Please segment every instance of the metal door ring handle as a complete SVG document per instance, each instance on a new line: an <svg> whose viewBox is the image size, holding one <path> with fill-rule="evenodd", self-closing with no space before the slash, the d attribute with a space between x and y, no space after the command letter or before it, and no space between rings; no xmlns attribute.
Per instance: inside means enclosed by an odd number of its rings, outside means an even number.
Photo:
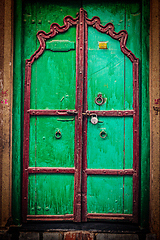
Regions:
<svg viewBox="0 0 160 240"><path fill-rule="evenodd" d="M103 139L105 139L107 136L107 134L103 129L100 133L100 137Z"/></svg>
<svg viewBox="0 0 160 240"><path fill-rule="evenodd" d="M95 103L100 106L101 105L104 103L104 98L103 100L102 94L98 94L98 95L95 99Z"/></svg>
<svg viewBox="0 0 160 240"><path fill-rule="evenodd" d="M62 135L60 131L56 131L55 136L56 139L60 139L62 136Z"/></svg>

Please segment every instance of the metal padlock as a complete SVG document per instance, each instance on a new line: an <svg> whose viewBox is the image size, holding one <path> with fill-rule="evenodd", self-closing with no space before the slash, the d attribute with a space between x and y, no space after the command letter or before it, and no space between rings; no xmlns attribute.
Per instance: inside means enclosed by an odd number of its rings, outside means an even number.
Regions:
<svg viewBox="0 0 160 240"><path fill-rule="evenodd" d="M98 123L98 119L96 114L93 114L91 117L91 123L93 124L97 124Z"/></svg>

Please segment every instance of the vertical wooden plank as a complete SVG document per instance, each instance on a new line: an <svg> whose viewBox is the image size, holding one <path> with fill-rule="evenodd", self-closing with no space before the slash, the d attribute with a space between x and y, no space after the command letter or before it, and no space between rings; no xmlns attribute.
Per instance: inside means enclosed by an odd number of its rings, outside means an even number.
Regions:
<svg viewBox="0 0 160 240"><path fill-rule="evenodd" d="M34 174L30 174L29 177L28 192L28 214L31 215L35 215L36 213L36 175Z"/></svg>
<svg viewBox="0 0 160 240"><path fill-rule="evenodd" d="M88 29L88 75L87 79L88 83L88 106L89 110L117 110L124 109L124 56L120 49L118 41L114 40L105 34L100 33L93 28L89 26ZM125 28L124 27L125 17L125 11L121 4L117 3L115 4L107 2L107 3L103 2L103 5L94 1L91 3L86 0L84 3L84 7L87 11L88 17L90 19L94 16L100 16L101 24L104 25L110 22L114 24L116 33ZM103 97L106 98L106 102L101 106L96 105L94 101L98 94L98 93L102 93ZM102 41L107 42L107 49L99 49L98 43Z"/></svg>
<svg viewBox="0 0 160 240"><path fill-rule="evenodd" d="M67 52L57 51L59 52L52 52L48 50L38 59L37 64L36 77L37 81L33 87L32 92L36 91L36 96L37 108L40 109L46 108L53 109L74 109L75 105L75 97L76 61L75 62L76 55L76 51L72 50ZM70 15L76 18L76 12L78 9L78 2L74 3L70 9L62 2L61 5L52 2L48 0L47 4L44 2L37 2L36 14L36 18L35 23L37 27L37 31L42 30L48 32L50 31L50 24L53 23L53 7L54 9L54 14L55 22L63 26L63 19L66 15ZM63 34L59 34L52 39L49 40L49 42L53 40L60 40L58 41L68 40L76 42L76 31L75 27L73 27ZM43 95L43 98L39 97ZM61 44L66 44L62 42ZM39 42L36 43L39 44Z"/></svg>
<svg viewBox="0 0 160 240"><path fill-rule="evenodd" d="M128 6L126 3L126 14L125 29L127 30L128 34L127 45L126 43L127 48L131 50L135 55L136 57L141 59L141 6L140 2L136 2L136 0L134 3L130 3ZM130 60L125 56L125 109L133 109L133 79L132 64Z"/></svg>
<svg viewBox="0 0 160 240"><path fill-rule="evenodd" d="M122 117L98 117L98 120L101 122L94 125L90 122L90 117L88 120L87 141L87 155L88 163L87 167L92 169L123 169L123 158L124 140L123 142L124 136L124 118ZM108 136L104 139L100 138L100 133L101 131L105 131L107 135Z"/></svg>
<svg viewBox="0 0 160 240"><path fill-rule="evenodd" d="M29 150L29 167L36 167L36 127L37 129L36 125L37 123L36 118L35 116L31 116L30 119L30 135Z"/></svg>
<svg viewBox="0 0 160 240"><path fill-rule="evenodd" d="M31 89L33 93L36 92L35 100L37 104L35 105L36 109L75 109L76 81L76 51L72 50L64 52L59 50L60 51L54 52L47 49L43 54L34 64L36 63L36 67L32 71L34 74L32 77L33 84ZM67 40L71 41L76 43L75 27L73 27L65 33L58 35L59 37L57 41L63 46L66 43L61 40L62 36ZM54 38L49 41L53 41L56 39ZM36 77L35 75L34 71L36 71ZM34 108L34 104L31 103ZM36 83L33 82L36 81ZM34 102L34 97L33 100Z"/></svg>
<svg viewBox="0 0 160 240"><path fill-rule="evenodd" d="M87 169L87 120L88 122L87 116L84 116L83 121L83 143L82 152L83 150L82 157L82 217L81 221L84 222L88 221L87 220L87 174L85 173L85 169ZM88 27L86 21L87 13L85 13L85 26L84 30L85 40L85 54L84 73L84 98L83 112L85 112L88 110L87 93L87 89L88 63Z"/></svg>
<svg viewBox="0 0 160 240"><path fill-rule="evenodd" d="M125 9L126 7L126 16L125 29L126 29L128 33L128 37L126 45L128 49L129 49L134 53L137 58L141 58L141 20L141 2L139 1L134 1L134 3L126 4Z"/></svg>
<svg viewBox="0 0 160 240"><path fill-rule="evenodd" d="M88 47L88 110L124 110L124 58L123 54L120 50L118 41L114 40L105 34L97 32L97 30L89 26L89 31L88 38L89 36ZM99 106L95 103L95 99L100 92L106 100L103 105ZM98 49L98 42L102 42L108 41L108 49Z"/></svg>
<svg viewBox="0 0 160 240"><path fill-rule="evenodd" d="M77 154L78 148L77 139L77 134L75 134L75 143L74 156L75 173L74 178L75 176L74 183L74 208L73 210L74 218L76 221L77 210L78 212L77 208L78 192L79 191L77 183L78 181L79 174L78 167ZM79 24L77 24L76 29L76 100L75 107L77 112L78 108L78 98L79 80L79 70L78 72L79 64L79 60L78 62L79 56L79 38L80 34L79 29ZM78 126L78 116L76 116L75 119L75 133L77 132Z"/></svg>
<svg viewBox="0 0 160 240"><path fill-rule="evenodd" d="M133 167L133 118L131 117L125 117L125 164L124 168L127 169L132 169Z"/></svg>
<svg viewBox="0 0 160 240"><path fill-rule="evenodd" d="M141 129L140 135L141 137L141 192L141 227L146 227L147 229L149 222L149 181L150 175L149 171L150 149L150 135L149 106L149 36L150 6L150 2L146 0L142 0L142 26L141 24L142 32L141 38L142 50L142 56L141 85L140 91L141 95L140 103L141 121L140 129Z"/></svg>
<svg viewBox="0 0 160 240"><path fill-rule="evenodd" d="M76 191L75 212L75 221L80 223L81 219L81 194L82 188L81 190L82 178L81 174L82 166L82 140L83 114L82 116L83 108L83 99L84 81L85 73L84 75L85 57L85 46L84 48L85 42L85 33L84 35L85 29L85 20L84 22L85 16L85 11L81 8L79 12L78 37L79 35L78 48L78 53L77 51L78 56L77 77L77 104L78 114L77 119L78 117L77 126L77 137L76 141L77 147L76 146L77 151L76 156L77 154L77 170L76 187Z"/></svg>
<svg viewBox="0 0 160 240"><path fill-rule="evenodd" d="M39 215L58 215L73 214L73 210L74 190L74 175L72 174L36 174L36 196L35 194L36 200L36 214ZM33 201L34 203L34 198Z"/></svg>
<svg viewBox="0 0 160 240"><path fill-rule="evenodd" d="M36 164L36 167L74 167L74 137L75 135L74 130L75 124L74 117L68 116L36 116L31 116L30 125L30 167L34 167ZM57 139L55 135L59 130L61 134L61 138ZM36 126L34 125L36 121Z"/></svg>
<svg viewBox="0 0 160 240"><path fill-rule="evenodd" d="M125 70L124 68L125 73L124 80L124 87L125 91L124 108L126 110L132 110L133 108L133 75L132 62L127 58L129 57L124 56L125 61L124 66ZM132 34L131 37L129 34L129 38L131 38L133 42L134 40L135 37L132 38Z"/></svg>
<svg viewBox="0 0 160 240"><path fill-rule="evenodd" d="M29 165L29 137L30 129L29 131L30 126L29 121L30 123L30 117L27 111L30 107L30 99L31 77L31 67L30 63L25 65L25 60L30 58L31 54L36 50L37 46L37 41L36 37L37 29L35 22L34 23L36 16L36 5L33 1L32 4L32 8L30 2L25 1L23 5L23 44L22 48L23 48L22 54L23 52L22 59L22 78L23 82L22 89L22 94L23 104L24 108L22 108L22 113L24 110L24 119L25 123L27 123L24 129L23 134L23 143L24 141L23 148L23 175L22 196L22 218L23 222L26 222L26 217L28 210L28 174L27 169ZM24 90L24 85L25 84L25 93ZM25 79L25 83L24 83L24 79ZM36 91L35 94L33 95L36 95ZM36 101L35 104L36 106Z"/></svg>
<svg viewBox="0 0 160 240"><path fill-rule="evenodd" d="M20 224L21 220L21 172L22 148L22 144L21 146L22 140L22 127L21 108L22 104L21 99L21 93L23 88L22 79L22 24L22 1L18 0L15 1L14 12L14 37L15 35L14 44L14 61L13 72L14 76L13 81L13 111L12 109L13 114L12 129L13 127L12 138L12 160L13 158L12 167L12 215L14 224Z"/></svg>
<svg viewBox="0 0 160 240"><path fill-rule="evenodd" d="M100 176L88 176L87 179L87 209L88 213L123 213L123 177L121 176L102 176L98 175Z"/></svg>
<svg viewBox="0 0 160 240"><path fill-rule="evenodd" d="M128 99L130 103L129 103L125 101L127 103L126 108L132 108L132 100L133 102L133 108L136 112L136 113L133 117L133 169L136 169L136 174L133 174L133 211L134 217L133 221L136 222L138 221L138 211L139 189L139 137L139 84L138 73L139 69L137 69L138 63L138 59L133 63L133 68L131 68L130 62L126 59L125 64L126 72L125 87L126 89L125 94L126 92L125 100L127 100L127 93L128 87L130 87L132 93L132 85L133 83L133 99ZM138 58L140 57L141 49L141 40L140 36L141 30L140 26L142 25L140 24L141 18L141 6L138 2L134 2L134 4L126 5L126 29L128 32L129 38L128 36L127 46L135 55ZM130 72L129 70L127 74L127 69L132 69L133 75L132 82L130 80Z"/></svg>
<svg viewBox="0 0 160 240"><path fill-rule="evenodd" d="M24 223L26 220L27 211L28 187L28 172L27 170L29 166L29 142L30 124L30 116L28 112L28 109L30 109L30 87L31 71L31 67L30 63L27 62L25 69L26 74L25 75L25 90L24 109L24 122L25 124L23 134L23 172L22 191L22 218Z"/></svg>
<svg viewBox="0 0 160 240"><path fill-rule="evenodd" d="M131 176L125 176L123 177L124 179L124 207L123 211L125 211L122 213L127 214L132 214L133 212L133 177Z"/></svg>

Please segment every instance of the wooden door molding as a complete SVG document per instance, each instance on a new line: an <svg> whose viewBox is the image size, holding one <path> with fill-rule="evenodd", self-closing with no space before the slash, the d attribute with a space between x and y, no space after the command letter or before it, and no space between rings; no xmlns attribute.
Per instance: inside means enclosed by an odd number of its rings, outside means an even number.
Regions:
<svg viewBox="0 0 160 240"><path fill-rule="evenodd" d="M48 34L43 31L38 31L37 36L40 43L38 50L26 61L25 72L25 89L24 112L24 127L23 170L22 206L23 210L23 223L27 220L69 220L79 222L81 221L81 206L82 208L82 221L87 221L87 219L113 219L117 220L122 219L126 219L134 222L138 222L138 217L139 167L139 59L126 47L126 43L128 35L127 31L123 30L117 33L114 30L114 26L112 23L108 23L104 26L100 24L100 19L96 16L91 19L87 19L87 12L81 8L78 15L75 19L70 16L65 16L63 27L56 23L51 24L50 31ZM133 65L133 110L93 111L87 111L87 58L88 34L87 30L88 26L93 26L98 31L108 35L112 38L120 42L120 48L123 54L129 58ZM45 50L46 45L45 41L57 35L57 34L66 32L72 25L77 27L76 35L76 97L75 110L39 110L30 109L31 70L33 62L41 56ZM86 152L87 136L82 134L87 131L87 116L95 113L100 116L113 116L122 117L133 116L133 169L112 170L106 169L101 169L87 170L87 163ZM59 115L68 116L75 115L75 140L75 168L67 168L29 167L29 130L30 117L31 115L46 116L55 116ZM45 216L47 215L27 215L28 180L28 173L75 173L74 200L74 209L73 214ZM122 176L129 175L133 175L133 214L87 214L87 200L86 196L87 188L87 176L92 174L105 175L118 175ZM85 144L81 144L83 140ZM82 156L84 160L82 164Z"/></svg>
<svg viewBox="0 0 160 240"><path fill-rule="evenodd" d="M52 173L56 172L63 173L75 173L75 169L63 168L58 169L56 168L33 168L29 167L29 133L30 115L37 115L41 116L43 115L48 116L53 115L51 116L64 115L68 116L76 114L75 113L75 111L70 110L70 112L65 111L61 110L58 111L54 110L34 110L30 109L30 100L31 78L31 69L33 62L39 58L43 53L45 49L46 45L46 40L52 38L58 34L59 33L63 33L67 31L71 26L76 25L77 25L78 17L74 19L70 16L66 16L64 19L64 24L63 26L59 26L59 24L55 23L51 24L50 30L52 30L48 33L43 32L45 31L40 31L37 33L37 37L40 43L40 45L37 51L31 56L29 60L26 60L25 71L25 88L24 111L24 133L23 156L23 177L22 200L22 213L23 221L26 222L27 210L28 185L28 174L31 173L37 173L35 172L42 173L48 173L52 172ZM73 215L67 215L63 216L59 215L60 216L49 216L48 215L47 220L73 220ZM28 216L27 219L30 220L41 219L45 220L47 218L44 216L40 216L38 215L37 217L33 216Z"/></svg>

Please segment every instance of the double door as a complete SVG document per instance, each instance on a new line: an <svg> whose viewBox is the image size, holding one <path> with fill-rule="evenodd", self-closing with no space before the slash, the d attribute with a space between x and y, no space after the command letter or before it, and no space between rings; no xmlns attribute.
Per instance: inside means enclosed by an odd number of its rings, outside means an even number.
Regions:
<svg viewBox="0 0 160 240"><path fill-rule="evenodd" d="M39 42L37 49L25 63L25 88L24 111L23 175L22 203L23 213L23 221L31 220L66 221L85 222L91 220L119 220L138 222L139 162L139 98L138 75L139 61L131 50L126 47L127 36L134 39L134 33L128 36L127 31L123 28L116 33L114 23L104 21L105 17L102 12L103 21L97 16L88 19L87 12L81 7L75 18L67 15L64 19L64 25L61 26L57 23L51 23L49 33L42 30L37 32L37 38ZM126 18L121 20L127 22Z"/></svg>

